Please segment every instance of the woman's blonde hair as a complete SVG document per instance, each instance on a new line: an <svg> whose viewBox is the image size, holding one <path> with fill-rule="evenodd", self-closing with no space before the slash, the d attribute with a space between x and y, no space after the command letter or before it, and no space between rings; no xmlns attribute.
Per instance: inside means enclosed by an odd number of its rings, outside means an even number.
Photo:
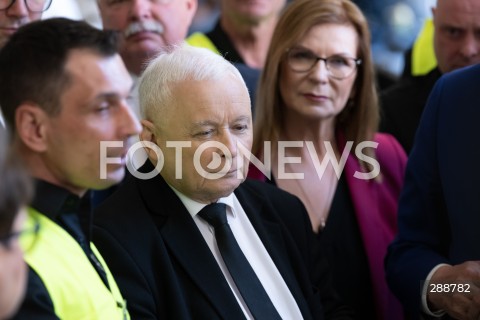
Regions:
<svg viewBox="0 0 480 320"><path fill-rule="evenodd" d="M367 20L358 7L349 0L294 0L285 10L279 20L271 41L266 63L261 76L256 97L253 154L262 155L264 141L278 141L284 121L282 109L284 106L279 89L279 80L287 50L298 43L312 27L322 24L352 25L357 32L359 40L358 57L363 62L358 67L356 80L353 89L355 93L351 101L337 117L336 129L342 131L347 141L353 141L355 148L360 142L373 140L374 135L378 127L379 115L377 94L375 84L374 69L370 46L370 35ZM374 152L369 149L364 150L372 152L368 156L374 157Z"/></svg>

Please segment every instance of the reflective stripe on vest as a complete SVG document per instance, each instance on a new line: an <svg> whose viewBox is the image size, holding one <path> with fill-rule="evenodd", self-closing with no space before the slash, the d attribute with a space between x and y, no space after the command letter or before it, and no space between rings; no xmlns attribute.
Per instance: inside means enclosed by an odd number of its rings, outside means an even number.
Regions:
<svg viewBox="0 0 480 320"><path fill-rule="evenodd" d="M29 215L27 223L38 221L40 225L40 229L34 245L25 254L25 260L32 269L39 275L47 290L53 303L55 314L61 319L95 320L112 319L129 319L126 304L108 267L92 242L91 249L105 270L110 288L108 289L80 246L64 229L34 209L28 208Z"/></svg>
<svg viewBox="0 0 480 320"><path fill-rule="evenodd" d="M427 19L424 24L422 29L413 46L412 52L412 56L411 71L413 76L419 76L428 74L431 71L437 66L437 62L434 50L434 27L432 19Z"/></svg>
<svg viewBox="0 0 480 320"><path fill-rule="evenodd" d="M186 42L190 45L195 47L199 47L208 49L218 54L220 54L220 53L216 47L210 39L204 34L199 32L195 32L186 39Z"/></svg>

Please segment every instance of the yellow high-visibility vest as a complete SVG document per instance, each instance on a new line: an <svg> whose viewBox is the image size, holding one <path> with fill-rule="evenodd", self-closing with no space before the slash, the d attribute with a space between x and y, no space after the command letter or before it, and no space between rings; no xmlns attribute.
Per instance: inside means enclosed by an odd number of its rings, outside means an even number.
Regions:
<svg viewBox="0 0 480 320"><path fill-rule="evenodd" d="M215 53L220 54L220 53L216 47L210 39L204 34L199 32L195 32L186 39L186 42L190 45L195 47L199 47L208 49Z"/></svg>
<svg viewBox="0 0 480 320"><path fill-rule="evenodd" d="M25 253L24 257L29 266L39 275L48 292L53 303L55 313L60 319L65 320L73 319L78 320L130 319L125 302L111 273L96 247L91 242L91 249L106 272L110 291L106 286L80 246L68 232L48 218L34 209L29 207L28 225L38 220L40 227L35 243Z"/></svg>
<svg viewBox="0 0 480 320"><path fill-rule="evenodd" d="M434 50L434 27L432 19L427 19L424 24L422 29L419 34L413 46L412 51L412 55L411 72L413 76L419 76L428 74L431 71L437 66L437 62Z"/></svg>

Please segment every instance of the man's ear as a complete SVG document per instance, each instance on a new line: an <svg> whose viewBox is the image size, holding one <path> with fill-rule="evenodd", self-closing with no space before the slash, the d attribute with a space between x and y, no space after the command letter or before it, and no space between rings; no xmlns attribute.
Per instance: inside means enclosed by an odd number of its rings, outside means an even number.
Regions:
<svg viewBox="0 0 480 320"><path fill-rule="evenodd" d="M151 121L143 119L145 120L141 120L142 130L140 134L140 139L142 143L143 143L145 147L144 148L149 158L150 159L154 162L158 161L158 157L154 149L146 145L145 142L149 142L152 144L157 145L157 138L155 132L155 127L154 125Z"/></svg>
<svg viewBox="0 0 480 320"><path fill-rule="evenodd" d="M145 141L149 141L155 143L156 143L155 135L154 130L155 129L154 125L151 121L147 120L143 119L145 120L141 120L142 130L140 134L140 140Z"/></svg>
<svg viewBox="0 0 480 320"><path fill-rule="evenodd" d="M187 5L186 9L189 13L188 16L188 20L189 24L188 24L189 26L192 22L198 7L198 0L187 0L185 4Z"/></svg>
<svg viewBox="0 0 480 320"><path fill-rule="evenodd" d="M48 130L47 128L49 117L44 110L37 105L28 103L24 103L17 108L15 114L15 122L17 134L20 140L31 150L37 152L44 152L47 148L47 134Z"/></svg>

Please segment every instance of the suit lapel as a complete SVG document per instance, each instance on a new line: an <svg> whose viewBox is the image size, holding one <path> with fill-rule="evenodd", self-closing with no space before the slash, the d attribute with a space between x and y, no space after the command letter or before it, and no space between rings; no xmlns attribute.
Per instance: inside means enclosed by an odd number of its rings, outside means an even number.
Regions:
<svg viewBox="0 0 480 320"><path fill-rule="evenodd" d="M142 193L145 197L144 202L164 240L172 259L177 261L180 266L191 279L218 313L220 318L229 319L244 319L243 313L238 304L216 261L192 218L181 201L159 174L156 178L141 182Z"/></svg>
<svg viewBox="0 0 480 320"><path fill-rule="evenodd" d="M265 247L288 287L292 295L295 299L300 310L305 319L310 319L310 311L305 299L300 298L304 296L302 291L298 284L288 255L285 251L287 247L285 244L281 229L277 222L271 221L267 218L271 215L266 210L262 204L266 200L263 200L257 195L248 192L242 184L235 192L237 197L260 239Z"/></svg>
<svg viewBox="0 0 480 320"><path fill-rule="evenodd" d="M181 205L176 209L172 210L171 214L166 222L160 230L165 242L171 253L196 285L223 318L232 319L232 315L240 315L243 320L243 313L239 307L237 302L216 261L193 220L185 208Z"/></svg>
<svg viewBox="0 0 480 320"><path fill-rule="evenodd" d="M164 240L171 257L175 259L215 309L221 318L228 319L244 319L243 313L238 304L216 261L192 218L180 200L161 176L157 175L154 179L139 181L139 187L144 198L144 202ZM277 218L271 220L267 219L271 214L261 204L266 200L246 190L242 184L235 192L245 212L296 301L305 319L310 319L310 312L302 291L298 284L288 255L285 251L286 247L280 226L276 223ZM140 171L145 172L153 171L153 166L148 162Z"/></svg>

